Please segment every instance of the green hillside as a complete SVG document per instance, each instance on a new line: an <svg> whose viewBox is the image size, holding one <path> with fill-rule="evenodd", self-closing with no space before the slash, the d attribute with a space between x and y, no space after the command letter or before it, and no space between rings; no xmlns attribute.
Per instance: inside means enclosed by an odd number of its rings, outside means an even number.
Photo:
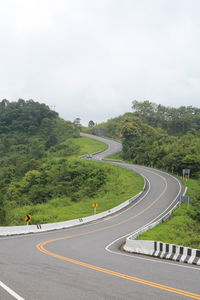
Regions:
<svg viewBox="0 0 200 300"><path fill-rule="evenodd" d="M103 165L101 163L85 161L77 156L103 150L107 147L105 144L86 138L80 137L79 126L71 122L62 120L55 111L50 110L48 106L31 100L27 101L21 99L16 102L10 102L4 99L0 104L0 149L1 153L0 162L1 167L0 172L0 225L17 225L24 224L23 216L30 213L34 224L41 223L61 221L93 214L92 203L97 201L99 204L98 212L103 211L111 208L126 200L141 190L143 185L143 179L129 171L112 166ZM123 185L123 190L119 189L119 181Z"/></svg>

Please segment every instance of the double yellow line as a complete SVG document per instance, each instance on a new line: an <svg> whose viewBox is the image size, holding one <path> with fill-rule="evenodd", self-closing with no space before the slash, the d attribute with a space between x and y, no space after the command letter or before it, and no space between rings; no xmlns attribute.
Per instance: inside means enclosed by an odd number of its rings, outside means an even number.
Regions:
<svg viewBox="0 0 200 300"><path fill-rule="evenodd" d="M37 249L43 253L53 257L59 259L90 269L107 274L113 276L124 279L134 282L146 285L153 287L173 293L185 296L193 299L197 299L200 300L200 294L193 293L178 289L165 285L160 284L150 281L128 275L103 268L83 262L66 257L52 252L45 249L45 246L51 243L67 239L69 239L82 236L109 229L120 225L129 221L130 220L135 218L143 213L152 207L161 197L165 192L167 188L167 182L165 178L163 176L156 174L157 175L163 179L165 183L165 186L161 194L149 205L144 209L138 213L118 223L90 231L77 234L69 236L66 236L45 241L40 243L36 245Z"/></svg>
<svg viewBox="0 0 200 300"><path fill-rule="evenodd" d="M147 285L153 287L173 293L185 296L193 299L197 299L200 300L200 294L193 293L178 289L165 285L156 283L151 281L149 281L139 278L128 275L103 268L83 262L63 256L55 253L51 252L44 248L45 245L58 241L74 237L72 236L66 236L64 237L58 238L46 241L40 243L36 246L38 250L42 252L55 258L59 259L90 269L103 273L120 278L124 279L141 284Z"/></svg>

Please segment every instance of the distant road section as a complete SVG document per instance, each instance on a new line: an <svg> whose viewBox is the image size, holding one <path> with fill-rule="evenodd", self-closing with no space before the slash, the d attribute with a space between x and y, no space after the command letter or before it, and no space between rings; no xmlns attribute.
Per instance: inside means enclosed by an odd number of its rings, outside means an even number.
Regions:
<svg viewBox="0 0 200 300"><path fill-rule="evenodd" d="M83 136L95 139L104 143L108 145L108 149L100 153L96 154L93 155L93 158L101 159L105 159L104 158L111 155L122 151L122 144L118 142L111 139L90 135L92 134L81 133L81 136Z"/></svg>

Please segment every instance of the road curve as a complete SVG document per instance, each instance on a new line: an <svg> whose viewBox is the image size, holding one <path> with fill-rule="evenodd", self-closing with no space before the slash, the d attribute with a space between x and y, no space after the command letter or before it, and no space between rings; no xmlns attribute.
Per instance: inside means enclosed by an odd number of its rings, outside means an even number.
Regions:
<svg viewBox="0 0 200 300"><path fill-rule="evenodd" d="M132 232L156 218L171 206L172 202L182 190L180 183L172 176L156 170L140 166L117 163L141 174L147 179L148 185L144 195L124 211L102 220L85 225L59 231L13 237L0 238L0 300L18 299L35 300L40 299L57 300L72 299L91 300L110 299L114 300L133 299L143 300L150 299L156 300L177 299L200 299L200 267L149 258L141 255L131 255L121 252L119 248L125 237ZM121 147L119 143L109 140L109 147L106 151L110 154L117 151L115 147ZM108 154L103 153L92 156L95 159L101 160ZM108 247L113 241L117 241Z"/></svg>

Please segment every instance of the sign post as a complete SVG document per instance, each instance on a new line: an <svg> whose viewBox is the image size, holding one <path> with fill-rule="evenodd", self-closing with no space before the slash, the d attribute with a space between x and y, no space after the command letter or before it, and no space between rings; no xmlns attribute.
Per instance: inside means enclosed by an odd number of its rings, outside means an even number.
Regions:
<svg viewBox="0 0 200 300"><path fill-rule="evenodd" d="M94 210L94 216L96 213L96 208L100 205L97 203L93 203L92 206Z"/></svg>
<svg viewBox="0 0 200 300"><path fill-rule="evenodd" d="M190 197L188 196L181 196L180 199L181 203L187 203L187 210L189 207Z"/></svg>
<svg viewBox="0 0 200 300"><path fill-rule="evenodd" d="M190 173L190 169L183 169L182 172L183 178L189 179Z"/></svg>

